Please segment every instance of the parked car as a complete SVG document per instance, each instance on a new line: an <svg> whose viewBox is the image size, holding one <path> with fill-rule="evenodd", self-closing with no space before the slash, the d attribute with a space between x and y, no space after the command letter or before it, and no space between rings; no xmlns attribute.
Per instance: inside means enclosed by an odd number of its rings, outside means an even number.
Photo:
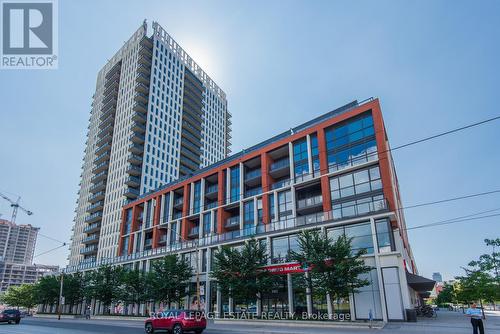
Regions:
<svg viewBox="0 0 500 334"><path fill-rule="evenodd" d="M0 322L7 322L10 324L12 323L19 324L21 319L21 314L19 310L11 309L6 309L1 312L0 313Z"/></svg>
<svg viewBox="0 0 500 334"><path fill-rule="evenodd" d="M201 334L206 327L207 322L205 316L202 311L180 310L170 310L168 311L160 312L153 315L149 318L145 320L145 332L149 334L155 333L159 331L167 331L174 334L181 334L189 332L193 332L197 334Z"/></svg>

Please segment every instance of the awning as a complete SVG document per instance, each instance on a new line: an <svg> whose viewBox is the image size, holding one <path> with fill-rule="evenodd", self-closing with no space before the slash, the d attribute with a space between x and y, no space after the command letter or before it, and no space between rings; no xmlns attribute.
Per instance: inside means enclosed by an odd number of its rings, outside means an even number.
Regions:
<svg viewBox="0 0 500 334"><path fill-rule="evenodd" d="M436 282L433 280L417 275L406 272L407 282L410 287L417 292L421 294L422 294L426 292L432 291L434 287Z"/></svg>

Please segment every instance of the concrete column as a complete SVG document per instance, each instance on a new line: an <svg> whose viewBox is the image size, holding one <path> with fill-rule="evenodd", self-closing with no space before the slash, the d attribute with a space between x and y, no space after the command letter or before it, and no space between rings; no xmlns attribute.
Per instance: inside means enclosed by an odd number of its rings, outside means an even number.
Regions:
<svg viewBox="0 0 500 334"><path fill-rule="evenodd" d="M380 261L378 249L378 245L376 231L375 222L373 218L370 218L370 222L372 235L372 239L374 247L374 254L376 266L377 276L379 284L379 290L380 296L383 321L386 322L388 321L387 308L385 300L384 282L383 279Z"/></svg>
<svg viewBox="0 0 500 334"><path fill-rule="evenodd" d="M308 282L307 281L306 291L306 296L307 310L308 316L311 316L313 312L313 311L312 292ZM308 280L309 276L309 274L306 270L305 274L306 280Z"/></svg>
<svg viewBox="0 0 500 334"><path fill-rule="evenodd" d="M309 175L305 177L308 179L313 177L313 171L312 154L312 148L310 135L309 134L306 136L307 144L308 162Z"/></svg>
<svg viewBox="0 0 500 334"><path fill-rule="evenodd" d="M234 302L233 297L229 297L228 303L230 304L228 306L229 312L231 315L234 311Z"/></svg>
<svg viewBox="0 0 500 334"><path fill-rule="evenodd" d="M327 302L328 317L331 321L333 318L333 311L334 313L332 302L331 296L328 292L326 296Z"/></svg>
<svg viewBox="0 0 500 334"><path fill-rule="evenodd" d="M289 150L290 168L290 178L291 182L289 183L293 184L295 183L294 166L293 149L293 145L290 141L289 146Z"/></svg>
<svg viewBox="0 0 500 334"><path fill-rule="evenodd" d="M272 250L271 239L268 235L266 238L266 245L268 256L268 264L272 264Z"/></svg>
<svg viewBox="0 0 500 334"><path fill-rule="evenodd" d="M257 293L256 300L256 310L257 316L259 316L260 317L262 313L262 295L261 293Z"/></svg>
<svg viewBox="0 0 500 334"><path fill-rule="evenodd" d="M168 221L172 220L173 209L174 201L174 193L175 192L171 191L169 193L169 202L170 202L169 206L168 217Z"/></svg>
<svg viewBox="0 0 500 334"><path fill-rule="evenodd" d="M354 301L354 297L352 293L350 294L349 295L349 304L351 320L354 321L356 320L355 312Z"/></svg>
<svg viewBox="0 0 500 334"><path fill-rule="evenodd" d="M199 212L200 212L204 211L205 201L205 178L202 178L200 182L201 182L200 187L200 205Z"/></svg>
<svg viewBox="0 0 500 334"><path fill-rule="evenodd" d="M278 195L277 191L274 191L273 194L274 194L273 198L274 202L274 220L277 221L279 220L279 210L278 203L279 203L278 199Z"/></svg>
<svg viewBox="0 0 500 334"><path fill-rule="evenodd" d="M219 318L223 316L222 309L222 295L221 290L219 286L217 286L216 299L216 317L220 317Z"/></svg>
<svg viewBox="0 0 500 334"><path fill-rule="evenodd" d="M294 304L294 300L292 275L289 272L287 275L287 283L288 303L288 310L289 314L292 314L293 313L295 309Z"/></svg>
<svg viewBox="0 0 500 334"><path fill-rule="evenodd" d="M205 312L207 313L212 311L211 308L211 285L212 283L209 278L207 274L206 276L205 287L205 297L204 295L205 301Z"/></svg>

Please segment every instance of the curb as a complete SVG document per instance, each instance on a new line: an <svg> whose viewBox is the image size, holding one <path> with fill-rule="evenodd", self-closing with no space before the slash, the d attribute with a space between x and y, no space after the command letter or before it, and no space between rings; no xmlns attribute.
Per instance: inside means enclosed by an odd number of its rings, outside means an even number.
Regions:
<svg viewBox="0 0 500 334"><path fill-rule="evenodd" d="M257 320L247 320L243 321L239 320L219 319L215 319L214 322L215 325L241 325L246 327L257 326L262 326L285 327L285 328L292 327L305 327L305 329L310 328L323 328L327 329L338 328L370 328L370 325L367 323L353 322L321 322L299 321L279 321ZM373 322L371 328L376 329L382 329L385 324L381 322ZM287 332L287 334L292 334L294 333ZM222 327L221 330L225 330Z"/></svg>

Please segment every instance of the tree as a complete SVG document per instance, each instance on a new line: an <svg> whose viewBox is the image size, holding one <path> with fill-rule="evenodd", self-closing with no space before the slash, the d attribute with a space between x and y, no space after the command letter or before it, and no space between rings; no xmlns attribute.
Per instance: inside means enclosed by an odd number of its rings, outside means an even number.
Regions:
<svg viewBox="0 0 500 334"><path fill-rule="evenodd" d="M348 298L349 294L357 292L358 289L369 284L368 280L362 278L362 275L368 273L372 268L365 265L361 256L367 253L365 249L354 252L351 245L352 239L343 235L334 241L328 237L323 235L318 230L304 230L298 236L299 252L291 252L290 258L300 263L302 267L307 268L309 273L308 278L305 282L311 289L314 294L328 295L333 299Z"/></svg>
<svg viewBox="0 0 500 334"><path fill-rule="evenodd" d="M123 288L121 298L126 304L140 304L150 299L155 297L151 288L152 280L152 272L145 272L138 270L125 270L122 277L123 281Z"/></svg>
<svg viewBox="0 0 500 334"><path fill-rule="evenodd" d="M500 253L496 252L495 248L500 246L500 239L498 238L493 240L485 239L485 244L492 247L492 254L482 254L478 260L469 262L468 267L464 268L465 274L466 275L457 277L460 283L460 288L458 294L459 299L465 303L469 303L473 301L479 301L482 307L483 300L495 305L497 300L500 300L500 279L499 275L500 259Z"/></svg>
<svg viewBox="0 0 500 334"><path fill-rule="evenodd" d="M452 303L456 301L456 292L454 287L453 284L451 284L445 283L442 290L441 291L438 295L436 299L436 304L438 305L442 305Z"/></svg>
<svg viewBox="0 0 500 334"><path fill-rule="evenodd" d="M15 307L23 307L29 310L36 305L36 289L35 285L31 284L25 284L18 286L11 286L6 292L2 299L5 304Z"/></svg>
<svg viewBox="0 0 500 334"><path fill-rule="evenodd" d="M193 273L189 264L176 255L167 255L161 259L152 263L152 267L150 279L150 287L154 292L157 301L170 305L173 302L177 302L180 306L181 299L185 294L186 289Z"/></svg>
<svg viewBox="0 0 500 334"><path fill-rule="evenodd" d="M84 291L86 287L87 283L82 272L78 272L71 274L64 274L63 295L65 298L65 302L70 308L69 312L72 312L73 305L80 303L84 300Z"/></svg>
<svg viewBox="0 0 500 334"><path fill-rule="evenodd" d="M271 291L277 278L262 268L268 263L268 257L266 247L253 238L245 243L241 249L224 246L219 250L215 252L214 257L213 269L211 275L216 281L222 292L234 298L245 300L260 300L263 293Z"/></svg>
<svg viewBox="0 0 500 334"><path fill-rule="evenodd" d="M36 285L35 292L36 299L37 303L43 305L44 311L46 306L57 304L59 297L60 283L56 277L51 275L52 276L44 276L40 278Z"/></svg>
<svg viewBox="0 0 500 334"><path fill-rule="evenodd" d="M102 302L105 308L105 313L110 313L110 306L112 302L117 302L122 294L122 286L123 268L118 266L114 267L109 265L105 265L100 267L95 271L89 273L89 295L99 301Z"/></svg>

